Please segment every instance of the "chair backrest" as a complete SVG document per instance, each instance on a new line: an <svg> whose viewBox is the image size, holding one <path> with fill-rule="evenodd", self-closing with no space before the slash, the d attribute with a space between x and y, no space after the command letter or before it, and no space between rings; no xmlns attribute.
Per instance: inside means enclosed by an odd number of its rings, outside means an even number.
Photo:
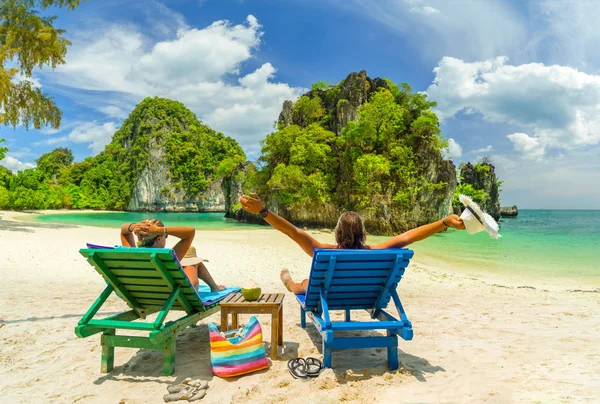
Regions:
<svg viewBox="0 0 600 404"><path fill-rule="evenodd" d="M330 310L361 309L385 308L391 298L390 291L395 289L414 253L407 249L393 249L375 250L363 249L359 250L317 249L314 253L308 287L305 300L306 308L310 310L318 310L321 290L325 293L327 303Z"/></svg>
<svg viewBox="0 0 600 404"><path fill-rule="evenodd" d="M99 248L80 249L80 252L105 280L108 284L112 285L118 295L134 309L149 310L160 310L168 299L174 288L178 286L181 292L171 308L175 310L183 310L189 313L205 311L205 307L183 270L173 250L166 248Z"/></svg>

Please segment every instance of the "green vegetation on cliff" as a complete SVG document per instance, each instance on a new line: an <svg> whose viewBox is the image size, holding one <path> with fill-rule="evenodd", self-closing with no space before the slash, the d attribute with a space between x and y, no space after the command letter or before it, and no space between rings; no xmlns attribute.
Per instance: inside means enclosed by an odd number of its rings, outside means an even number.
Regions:
<svg viewBox="0 0 600 404"><path fill-rule="evenodd" d="M260 160L263 164L261 169L250 173L245 188L256 190L283 215L298 224L334 226L341 211L352 210L360 212L369 231L386 234L405 230L415 225L435 219L439 216L439 206L445 203L447 212L455 183L454 167L450 169L448 178L440 178L439 172L445 170L440 151L447 145L440 132L438 118L430 109L436 104L427 100L426 95L412 92L408 85L396 86L388 80L379 79L371 80L363 72L352 74L336 86L317 81L312 87L312 91L298 99L289 112L284 107L277 131L268 135L264 141Z"/></svg>
<svg viewBox="0 0 600 404"><path fill-rule="evenodd" d="M115 134L110 144L97 156L87 158L81 162L73 163L73 155L69 149L58 148L39 157L36 168L21 171L15 176L7 170L0 171L0 209L100 209L123 210L128 207L133 190L143 170L164 170L173 187L165 192L197 196L207 189L208 185L222 176L232 175L235 168L245 161L245 154L235 140L216 132L200 122L195 115L179 102L158 98L146 98L134 110ZM150 156L159 154L159 158L153 160Z"/></svg>

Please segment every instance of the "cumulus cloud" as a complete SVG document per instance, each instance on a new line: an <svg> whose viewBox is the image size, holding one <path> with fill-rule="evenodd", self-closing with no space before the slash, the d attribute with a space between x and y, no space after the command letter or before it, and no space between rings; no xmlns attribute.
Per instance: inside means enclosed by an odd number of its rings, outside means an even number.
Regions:
<svg viewBox="0 0 600 404"><path fill-rule="evenodd" d="M60 136L51 137L41 142L34 143L34 145L49 145L64 144L69 142L76 143L87 143L92 150L93 156L102 151L107 144L112 140L112 136L118 128L117 124L113 122L98 123L96 120L90 122L73 122L68 126L73 127L68 134Z"/></svg>
<svg viewBox="0 0 600 404"><path fill-rule="evenodd" d="M513 141L514 150L522 154L525 158L529 159L538 160L544 156L545 152L545 148L543 144L541 144L540 139L534 138L524 133L514 133L507 136L512 143Z"/></svg>
<svg viewBox="0 0 600 404"><path fill-rule="evenodd" d="M462 146L458 143L452 138L448 138L448 146L447 157L452 158L458 158L462 156L462 152L463 152Z"/></svg>
<svg viewBox="0 0 600 404"><path fill-rule="evenodd" d="M134 26L113 25L100 31L90 31L78 34L73 46L68 53L66 65L57 68L56 73L61 84L79 89L112 92L111 98L118 98L121 103L103 104L96 107L110 118L122 118L130 112L122 106L139 102L144 96L162 96L180 101L197 114L199 118L215 129L235 138L245 147L251 147L272 130L272 122L277 119L283 103L287 99L295 99L305 90L274 81L276 70L268 61L246 75L243 69L261 43L262 31L257 19L249 14L244 24L235 25L227 21L217 21L202 29L184 27L178 30L176 39L154 42Z"/></svg>
<svg viewBox="0 0 600 404"><path fill-rule="evenodd" d="M114 122L108 122L100 124L95 121L91 122L87 122L77 126L69 133L68 140L77 143L89 143L89 148L91 148L94 155L98 154L111 140L114 133L118 128Z"/></svg>
<svg viewBox="0 0 600 404"><path fill-rule="evenodd" d="M587 74L566 66L548 66L538 63L533 63L514 66L507 64L507 57L499 57L480 62L469 62L445 56L434 70L435 78L427 90L428 97L437 102L436 113L443 119L451 118L461 111L468 113L480 113L486 121L515 125L523 128L531 134L518 133L509 136L516 149L530 158L540 158L549 148L571 150L600 143L600 119L597 114L600 109L600 76Z"/></svg>
<svg viewBox="0 0 600 404"><path fill-rule="evenodd" d="M484 148L477 149L472 151L472 153L476 153L474 154L481 153L488 153L492 151L493 149L492 145L489 145Z"/></svg>
<svg viewBox="0 0 600 404"><path fill-rule="evenodd" d="M9 169L15 173L26 169L35 167L35 164L27 162L23 162L16 158L10 155L6 155L4 159L0 160L0 165L1 165Z"/></svg>

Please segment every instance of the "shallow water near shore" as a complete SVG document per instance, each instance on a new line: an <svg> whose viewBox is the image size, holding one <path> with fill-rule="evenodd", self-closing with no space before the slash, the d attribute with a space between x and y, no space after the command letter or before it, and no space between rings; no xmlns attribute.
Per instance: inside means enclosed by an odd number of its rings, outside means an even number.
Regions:
<svg viewBox="0 0 600 404"><path fill-rule="evenodd" d="M451 229L410 246L419 256L448 262L465 270L499 273L514 276L553 278L558 281L562 278L574 280L579 283L600 285L600 210L521 210L516 219L504 219L500 224L501 239L492 239L484 232L473 235ZM124 223L138 221L150 217L156 217L171 225L188 225L200 230L226 230L265 229L265 226L247 224L223 217L223 213L152 213L127 212L71 212L62 214L47 214L35 216L34 220L47 223L71 224L117 228ZM388 237L370 236L368 241L373 244L383 241Z"/></svg>

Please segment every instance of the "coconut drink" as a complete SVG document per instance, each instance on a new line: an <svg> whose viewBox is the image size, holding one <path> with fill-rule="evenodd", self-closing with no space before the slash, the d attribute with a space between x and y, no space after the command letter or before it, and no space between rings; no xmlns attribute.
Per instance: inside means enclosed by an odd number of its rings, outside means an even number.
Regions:
<svg viewBox="0 0 600 404"><path fill-rule="evenodd" d="M256 283L254 280L249 280L242 288L242 296L243 294L245 300L248 301L254 301L258 300L261 294L261 289Z"/></svg>

